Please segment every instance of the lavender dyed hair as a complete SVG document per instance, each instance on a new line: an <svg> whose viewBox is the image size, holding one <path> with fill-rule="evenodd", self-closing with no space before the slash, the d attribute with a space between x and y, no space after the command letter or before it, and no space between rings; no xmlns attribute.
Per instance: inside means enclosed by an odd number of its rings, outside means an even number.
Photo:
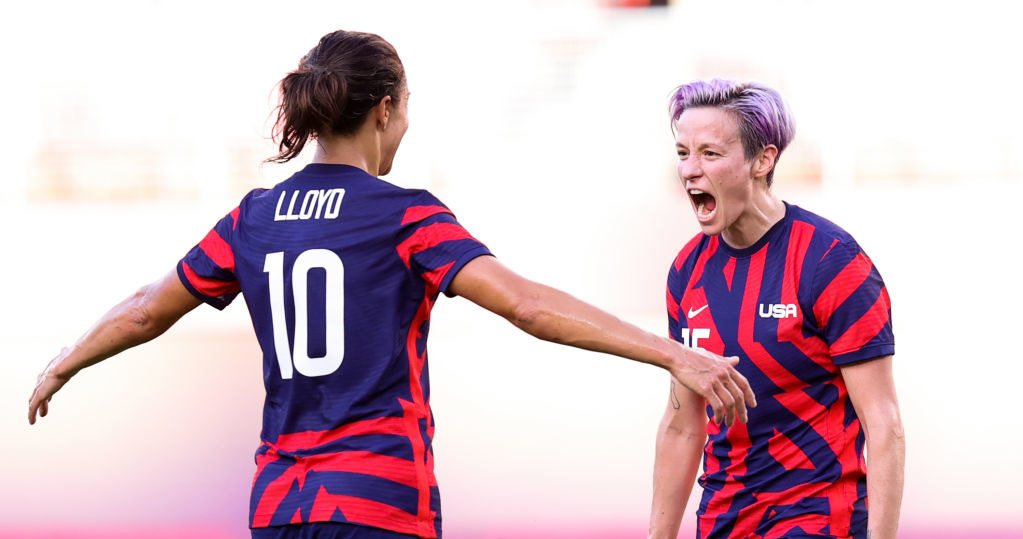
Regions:
<svg viewBox="0 0 1023 539"><path fill-rule="evenodd" d="M776 90L755 82L741 82L719 79L708 81L696 81L680 86L673 91L669 106L673 126L687 109L701 107L717 107L729 113L736 119L746 160L751 161L765 146L774 145L778 150L778 158L793 138L795 130L793 119L781 96ZM772 184L774 171L773 167L766 179L768 187Z"/></svg>

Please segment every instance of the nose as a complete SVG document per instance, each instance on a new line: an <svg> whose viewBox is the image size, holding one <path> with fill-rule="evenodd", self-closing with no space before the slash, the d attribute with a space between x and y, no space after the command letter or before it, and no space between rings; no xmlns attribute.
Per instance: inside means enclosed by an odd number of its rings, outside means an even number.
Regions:
<svg viewBox="0 0 1023 539"><path fill-rule="evenodd" d="M678 173L680 178L684 183L700 177L702 174L702 170L698 159L692 156L690 156L685 159L680 159L678 166Z"/></svg>

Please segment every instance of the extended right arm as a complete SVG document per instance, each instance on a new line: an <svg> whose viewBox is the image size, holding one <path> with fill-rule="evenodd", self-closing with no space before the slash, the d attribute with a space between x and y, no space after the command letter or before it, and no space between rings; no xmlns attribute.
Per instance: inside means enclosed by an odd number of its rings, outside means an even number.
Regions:
<svg viewBox="0 0 1023 539"><path fill-rule="evenodd" d="M171 271L161 280L143 287L134 294L112 308L70 348L66 348L52 360L38 377L36 386L29 400L28 423L35 424L37 411L40 416L47 416L49 399L79 371L125 350L153 339L164 332L185 314L202 303L184 287L175 271Z"/></svg>
<svg viewBox="0 0 1023 539"><path fill-rule="evenodd" d="M744 423L747 417L746 405L755 406L755 398L747 380L733 368L739 358L726 358L701 350L685 347L677 342L654 335L561 291L523 278L489 256L481 256L466 264L452 280L449 290L507 319L519 328L540 339L594 351L616 355L665 368L678 380L708 401L714 410L715 420L732 424L736 417Z"/></svg>
<svg viewBox="0 0 1023 539"><path fill-rule="evenodd" d="M655 454L653 499L650 518L649 539L675 539L695 480L706 439L706 427L705 402L703 398L673 380L668 405L658 431Z"/></svg>

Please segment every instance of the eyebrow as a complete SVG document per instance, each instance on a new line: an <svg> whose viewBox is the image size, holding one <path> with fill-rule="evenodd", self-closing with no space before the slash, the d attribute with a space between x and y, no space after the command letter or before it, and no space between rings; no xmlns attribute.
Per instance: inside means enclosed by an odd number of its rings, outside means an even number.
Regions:
<svg viewBox="0 0 1023 539"><path fill-rule="evenodd" d="M703 148L714 147L721 147L726 146L726 144L715 142L711 143L702 143L697 145L697 149ZM687 146L679 142L676 142L676 148L688 148Z"/></svg>

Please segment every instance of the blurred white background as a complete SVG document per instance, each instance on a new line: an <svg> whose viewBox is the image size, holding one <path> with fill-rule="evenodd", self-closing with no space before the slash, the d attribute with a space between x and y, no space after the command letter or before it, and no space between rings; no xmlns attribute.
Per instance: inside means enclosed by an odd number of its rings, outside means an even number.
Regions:
<svg viewBox="0 0 1023 539"><path fill-rule="evenodd" d="M598 1L366 2L13 2L0 23L4 76L0 218L3 233L1 337L7 356L0 364L0 431L7 442L0 465L0 536L243 537L261 408L260 356L241 302L222 313L203 306L158 340L84 372L53 400L52 415L30 429L25 405L37 374L62 345L70 344L109 306L166 272L249 188L274 184L305 164L261 165L275 151L268 138L276 83L324 33L340 28L377 32L397 46L409 76L411 125L388 181L431 190L508 265L532 279L556 286L664 335L663 289L668 264L697 228L677 183L666 106L671 89L696 78L758 79L780 90L797 116L797 139L780 160L775 187L782 197L837 222L857 238L879 267L891 293L897 342L896 375L909 445L903 523L905 537L1020 537L1021 421L1018 404L1020 307L1019 202L1023 188L1018 17L1002 2L778 2L683 0L666 8L616 9ZM430 346L437 463L448 537L641 537L645 534L655 431L666 397L667 377L657 369L538 342L462 299L442 299L435 310ZM695 505L690 503L683 529L692 530Z"/></svg>

